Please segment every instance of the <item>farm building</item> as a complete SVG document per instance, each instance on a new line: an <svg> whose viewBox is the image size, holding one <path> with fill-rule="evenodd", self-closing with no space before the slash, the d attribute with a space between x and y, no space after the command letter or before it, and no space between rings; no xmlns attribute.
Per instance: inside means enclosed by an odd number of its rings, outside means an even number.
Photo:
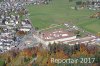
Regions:
<svg viewBox="0 0 100 66"><path fill-rule="evenodd" d="M42 39L46 42L47 46L49 43L53 44L54 42L57 43L65 41L68 41L76 39L76 35L74 33L67 30L59 29L55 29L55 30L43 32L42 33L41 39Z"/></svg>

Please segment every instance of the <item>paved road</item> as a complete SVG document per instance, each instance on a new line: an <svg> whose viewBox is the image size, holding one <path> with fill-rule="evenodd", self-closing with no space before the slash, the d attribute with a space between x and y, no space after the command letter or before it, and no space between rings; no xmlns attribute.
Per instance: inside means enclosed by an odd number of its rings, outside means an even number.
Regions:
<svg viewBox="0 0 100 66"><path fill-rule="evenodd" d="M29 34L29 35L24 36L17 48L22 49L34 46L35 45L38 43L38 40L31 35L33 34ZM31 44L26 44L25 42L27 41L31 41Z"/></svg>
<svg viewBox="0 0 100 66"><path fill-rule="evenodd" d="M33 34L33 37L37 39L40 43L46 44L46 42L36 35Z"/></svg>

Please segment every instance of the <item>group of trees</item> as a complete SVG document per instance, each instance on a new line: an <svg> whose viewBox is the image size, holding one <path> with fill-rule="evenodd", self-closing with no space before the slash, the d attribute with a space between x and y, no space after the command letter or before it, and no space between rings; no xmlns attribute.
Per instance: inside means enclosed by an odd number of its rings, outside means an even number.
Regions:
<svg viewBox="0 0 100 66"><path fill-rule="evenodd" d="M0 0L1 3L3 0Z"/></svg>
<svg viewBox="0 0 100 66"><path fill-rule="evenodd" d="M96 13L90 16L90 18L96 18L100 19L100 12L96 12Z"/></svg>
<svg viewBox="0 0 100 66"><path fill-rule="evenodd" d="M57 66L62 65L66 65L64 64L55 64L50 62L50 58L54 57L55 58L63 59L72 58L80 58L82 55L85 59L85 57L93 57L95 54L97 50L98 49L93 49L89 50L87 46L88 45L80 44L82 45L76 44L74 46L70 46L65 44L58 43L60 44L53 43L55 44L49 44L48 47L50 49L46 50L45 49L43 50L42 46L41 49L42 47L41 51L38 47L37 56L38 59L32 64L29 66L36 65L42 65L46 66L44 65L49 66L55 66L59 65Z"/></svg>
<svg viewBox="0 0 100 66"><path fill-rule="evenodd" d="M16 35L19 36L23 36L27 34L27 32L21 31L17 31Z"/></svg>
<svg viewBox="0 0 100 66"><path fill-rule="evenodd" d="M14 58L15 60L17 57L21 57L22 55L23 59L21 65L25 65L23 64L28 63L28 66L35 66L33 65L38 66L38 65L42 66L40 65L45 66L57 66L61 65L63 66L66 64L59 64L51 63L51 58L68 59L69 58L78 58L83 57L83 58L87 57L85 58L90 57L95 57L96 59L96 61L94 61L98 63L100 60L100 59L98 59L100 56L100 52L97 52L98 50L96 46L95 46L90 49L90 46L89 48L87 43L87 45L81 44L76 44L72 46L66 44L60 43L59 44L53 43L55 44L50 44L48 45L48 49L44 48L42 44L39 44L39 46L37 46L29 48L23 49L24 50L13 52L15 51L11 51L5 55L4 56L6 59L7 64L11 63L13 61L15 62ZM35 58L37 58L37 60L31 61ZM93 65L97 65L95 63Z"/></svg>
<svg viewBox="0 0 100 66"><path fill-rule="evenodd" d="M50 49L50 53L55 53L60 51L61 50L66 54L70 55L74 53L76 50L80 50L80 45L78 44L79 45L75 44L76 45L72 46L65 44L59 44L53 43L55 44L50 45L52 44L49 44Z"/></svg>

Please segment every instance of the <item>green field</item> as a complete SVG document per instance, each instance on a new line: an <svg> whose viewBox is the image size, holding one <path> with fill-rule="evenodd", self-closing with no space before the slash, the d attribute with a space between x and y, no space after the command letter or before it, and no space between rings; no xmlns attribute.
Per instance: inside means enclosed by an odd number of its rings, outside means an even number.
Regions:
<svg viewBox="0 0 100 66"><path fill-rule="evenodd" d="M0 60L0 66L3 66L4 65L4 61Z"/></svg>
<svg viewBox="0 0 100 66"><path fill-rule="evenodd" d="M29 16L33 24L33 26L38 27L40 29L46 28L51 25L54 24L62 24L67 22L71 22L76 25L84 29L93 33L95 33L100 32L100 29L97 28L100 28L100 19L93 18L93 19L88 17L91 17L89 16L95 13L96 11L85 9L87 8L80 10L73 10L72 11L71 6L75 6L75 1L69 3L69 0L53 0L47 5L30 5L26 7L29 9L30 15L31 16Z"/></svg>

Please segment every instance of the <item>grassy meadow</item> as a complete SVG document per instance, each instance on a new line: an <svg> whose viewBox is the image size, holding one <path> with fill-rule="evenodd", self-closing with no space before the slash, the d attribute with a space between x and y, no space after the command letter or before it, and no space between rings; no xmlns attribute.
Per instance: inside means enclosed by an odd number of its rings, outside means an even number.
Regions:
<svg viewBox="0 0 100 66"><path fill-rule="evenodd" d="M90 14L91 15L99 11L96 11L90 10L86 8L79 10L74 10L70 8L74 6L75 6L75 2L78 0L74 0L73 2L69 2L69 0L53 0L47 5L43 4L39 5L28 5L27 7L30 13L30 14L29 18L31 19L33 26L38 27L40 29L46 28L53 24L62 24L67 22L71 22L79 27L88 31L94 33L100 32L100 19L92 18L90 18Z"/></svg>

